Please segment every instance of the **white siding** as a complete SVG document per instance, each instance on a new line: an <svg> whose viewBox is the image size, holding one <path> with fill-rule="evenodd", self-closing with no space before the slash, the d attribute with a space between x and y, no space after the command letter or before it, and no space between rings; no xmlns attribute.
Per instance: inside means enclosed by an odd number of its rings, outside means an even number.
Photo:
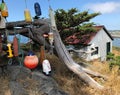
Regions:
<svg viewBox="0 0 120 95"><path fill-rule="evenodd" d="M93 59L98 58L100 57L101 61L107 60L106 59L106 54L107 50L106 52L107 48L106 43L109 42L110 42L112 48L112 40L111 39L103 29L101 29L92 40L89 44L90 44L94 43L96 48L97 46L98 48L98 55L93 56L89 55L87 59L88 61ZM112 50L112 49L111 48L111 50Z"/></svg>

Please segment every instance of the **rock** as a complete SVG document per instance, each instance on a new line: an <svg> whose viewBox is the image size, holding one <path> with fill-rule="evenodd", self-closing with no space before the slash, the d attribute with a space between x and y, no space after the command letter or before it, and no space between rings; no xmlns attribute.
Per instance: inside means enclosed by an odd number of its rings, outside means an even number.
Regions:
<svg viewBox="0 0 120 95"><path fill-rule="evenodd" d="M46 76L43 74L39 72L33 72L32 75L32 79L33 79L39 82L39 83L38 87L40 92L44 93L46 95L68 95L68 94L61 90L60 89L57 84L55 80L51 77L50 76Z"/></svg>
<svg viewBox="0 0 120 95"><path fill-rule="evenodd" d="M14 81L17 80L24 79L31 76L31 70L21 66L8 66L7 69L8 67L8 72L10 76L10 80Z"/></svg>
<svg viewBox="0 0 120 95"><path fill-rule="evenodd" d="M25 67L19 66L8 66L8 70L10 79L10 84L9 82L10 87L11 95L30 95L31 92L30 91L37 93L39 93L36 95L68 95L67 93L63 91L59 88L57 83L51 76L47 76L40 72L35 70L36 71L31 71L31 70Z"/></svg>
<svg viewBox="0 0 120 95"><path fill-rule="evenodd" d="M15 81L11 81L9 84L11 95L30 95L27 93L28 92L24 90L22 85L19 83Z"/></svg>
<svg viewBox="0 0 120 95"><path fill-rule="evenodd" d="M0 76L4 76L4 78L7 74L7 65L5 64L0 64Z"/></svg>

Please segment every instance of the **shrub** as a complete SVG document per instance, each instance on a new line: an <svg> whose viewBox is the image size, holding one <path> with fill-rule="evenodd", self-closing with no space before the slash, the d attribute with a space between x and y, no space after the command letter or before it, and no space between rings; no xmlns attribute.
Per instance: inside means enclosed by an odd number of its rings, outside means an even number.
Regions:
<svg viewBox="0 0 120 95"><path fill-rule="evenodd" d="M107 60L114 60L115 55L113 53L109 52L107 56Z"/></svg>
<svg viewBox="0 0 120 95"><path fill-rule="evenodd" d="M114 54L110 53L107 55L107 60L109 60L109 64L110 70L111 70L113 66L118 65L120 70L120 56L114 56Z"/></svg>

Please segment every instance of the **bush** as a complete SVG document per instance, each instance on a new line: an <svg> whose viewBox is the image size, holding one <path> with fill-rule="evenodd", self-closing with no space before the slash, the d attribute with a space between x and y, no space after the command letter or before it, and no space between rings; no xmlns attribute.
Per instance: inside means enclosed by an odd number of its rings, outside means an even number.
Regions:
<svg viewBox="0 0 120 95"><path fill-rule="evenodd" d="M107 56L107 60L114 60L115 55L113 53L109 52Z"/></svg>
<svg viewBox="0 0 120 95"><path fill-rule="evenodd" d="M120 56L114 56L114 54L113 53L109 53L107 56L107 60L109 60L109 64L110 70L111 70L113 66L118 65L120 69Z"/></svg>

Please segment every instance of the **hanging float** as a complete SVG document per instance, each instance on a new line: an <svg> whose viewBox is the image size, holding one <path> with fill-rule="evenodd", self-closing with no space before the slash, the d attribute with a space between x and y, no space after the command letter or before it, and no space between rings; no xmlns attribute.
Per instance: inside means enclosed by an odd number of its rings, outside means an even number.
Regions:
<svg viewBox="0 0 120 95"><path fill-rule="evenodd" d="M35 9L36 16L40 16L41 14L41 10L40 6L38 2L37 1L34 5L34 9Z"/></svg>
<svg viewBox="0 0 120 95"><path fill-rule="evenodd" d="M25 56L24 63L25 67L30 68L28 69L33 69L37 67L38 63L38 58L33 52L29 52L27 56Z"/></svg>
<svg viewBox="0 0 120 95"><path fill-rule="evenodd" d="M24 11L25 21L29 23L33 22L32 21L31 13L30 12L28 8L27 9L27 4L26 0L25 1L26 9Z"/></svg>
<svg viewBox="0 0 120 95"><path fill-rule="evenodd" d="M43 46L40 46L40 63L41 65L46 56L45 55L45 38L49 37L48 36L47 34L43 34L44 42Z"/></svg>
<svg viewBox="0 0 120 95"><path fill-rule="evenodd" d="M2 17L1 11L0 14L0 29L5 29L6 28L6 24L5 19L6 18Z"/></svg>
<svg viewBox="0 0 120 95"><path fill-rule="evenodd" d="M48 34L48 38L51 45L53 45L54 37L54 36L53 32L49 32Z"/></svg>
<svg viewBox="0 0 120 95"><path fill-rule="evenodd" d="M51 71L51 68L49 60L45 59L45 61L44 59L42 63L43 73L45 73L47 75L49 75Z"/></svg>
<svg viewBox="0 0 120 95"><path fill-rule="evenodd" d="M41 46L40 49L40 64L42 64L42 63L45 58L45 53L44 46Z"/></svg>
<svg viewBox="0 0 120 95"><path fill-rule="evenodd" d="M13 40L13 52L15 57L17 57L19 55L19 51L17 50L19 50L18 43L18 39L15 35L14 37Z"/></svg>
<svg viewBox="0 0 120 95"><path fill-rule="evenodd" d="M4 18L8 17L8 9L6 3L5 4L4 0L2 0L1 7L1 13L2 17L6 17Z"/></svg>
<svg viewBox="0 0 120 95"><path fill-rule="evenodd" d="M25 21L30 23L31 21L32 23L32 19L29 9L25 9L24 11Z"/></svg>
<svg viewBox="0 0 120 95"><path fill-rule="evenodd" d="M12 51L12 47L11 43L8 43L7 46L7 50L8 56L6 57L11 58L13 57Z"/></svg>

